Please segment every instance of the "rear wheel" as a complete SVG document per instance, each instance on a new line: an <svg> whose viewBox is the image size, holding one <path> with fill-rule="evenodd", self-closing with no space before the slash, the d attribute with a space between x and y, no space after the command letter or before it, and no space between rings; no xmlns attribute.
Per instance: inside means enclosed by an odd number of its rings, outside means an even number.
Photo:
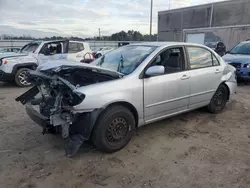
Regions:
<svg viewBox="0 0 250 188"><path fill-rule="evenodd" d="M226 104L228 100L228 93L229 95L227 87L223 84L221 84L218 88L211 100L209 105L208 106L209 111L212 113L219 113L224 109Z"/></svg>
<svg viewBox="0 0 250 188"><path fill-rule="evenodd" d="M116 105L118 106L112 106L108 108L102 113L98 119L93 131L92 141L97 148L98 150L109 153L117 151L121 149L126 146L131 139L133 135L133 132L135 128L135 120L133 115L131 111L130 111L126 108L122 106Z"/></svg>
<svg viewBox="0 0 250 188"><path fill-rule="evenodd" d="M22 87L26 87L31 86L31 83L27 81L27 74L30 69L26 68L21 68L16 72L15 77L15 82L18 86Z"/></svg>

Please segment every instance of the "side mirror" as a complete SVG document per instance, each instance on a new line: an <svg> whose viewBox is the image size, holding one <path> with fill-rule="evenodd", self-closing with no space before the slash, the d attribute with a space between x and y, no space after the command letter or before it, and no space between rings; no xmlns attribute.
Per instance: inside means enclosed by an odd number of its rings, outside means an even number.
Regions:
<svg viewBox="0 0 250 188"><path fill-rule="evenodd" d="M158 65L150 67L146 70L145 75L149 77L154 76L163 75L165 73L165 69L164 66L160 65Z"/></svg>
<svg viewBox="0 0 250 188"><path fill-rule="evenodd" d="M226 54L230 53L230 51L226 51Z"/></svg>

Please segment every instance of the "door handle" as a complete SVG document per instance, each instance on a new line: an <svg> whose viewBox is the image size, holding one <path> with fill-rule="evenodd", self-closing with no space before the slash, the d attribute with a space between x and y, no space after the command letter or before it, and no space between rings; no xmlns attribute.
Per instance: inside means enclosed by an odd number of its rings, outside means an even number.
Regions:
<svg viewBox="0 0 250 188"><path fill-rule="evenodd" d="M189 79L190 76L188 75L183 75L181 78L181 80L184 80Z"/></svg>
<svg viewBox="0 0 250 188"><path fill-rule="evenodd" d="M218 69L216 69L215 73L217 74L222 72Z"/></svg>

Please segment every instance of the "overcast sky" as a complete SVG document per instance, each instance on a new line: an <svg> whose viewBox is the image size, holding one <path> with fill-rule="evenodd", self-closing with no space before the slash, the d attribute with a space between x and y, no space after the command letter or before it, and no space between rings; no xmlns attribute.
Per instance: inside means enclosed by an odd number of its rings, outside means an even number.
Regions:
<svg viewBox="0 0 250 188"><path fill-rule="evenodd" d="M101 35L108 35L123 30L137 30L144 34L149 33L149 24L150 0L38 0L0 0L0 34L8 34L20 36L24 34L28 35L41 37L54 35L69 36L90 37L98 35L98 28L101 28ZM157 17L158 11L167 10L169 6L169 0L154 0L153 13L153 32L157 33ZM220 1L222 0L170 0L170 8L177 8L212 2Z"/></svg>

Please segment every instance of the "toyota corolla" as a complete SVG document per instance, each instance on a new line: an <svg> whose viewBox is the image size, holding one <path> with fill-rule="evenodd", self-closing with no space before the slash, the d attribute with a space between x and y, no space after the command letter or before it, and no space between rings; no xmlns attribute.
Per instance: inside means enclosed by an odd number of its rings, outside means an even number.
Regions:
<svg viewBox="0 0 250 188"><path fill-rule="evenodd" d="M32 120L43 128L43 133L60 133L66 141L66 155L70 157L74 155L85 140L92 140L97 149L104 152L115 152L126 146L130 140L136 128L140 126L158 121L166 118L202 107L207 107L211 113L218 113L223 110L227 102L236 90L236 81L235 68L225 63L221 57L208 47L195 44L170 42L166 43L154 42L156 43L142 43L123 46L108 53L90 64L79 63L68 61L53 61L40 65L36 71L31 71L27 79L35 85L16 99L26 106L27 113Z"/></svg>

